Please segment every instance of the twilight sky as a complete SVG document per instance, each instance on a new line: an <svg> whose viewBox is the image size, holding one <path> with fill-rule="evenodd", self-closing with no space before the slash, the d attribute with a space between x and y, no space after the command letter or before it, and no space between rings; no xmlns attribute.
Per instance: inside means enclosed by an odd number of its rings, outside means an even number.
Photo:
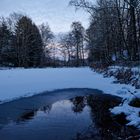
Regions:
<svg viewBox="0 0 140 140"><path fill-rule="evenodd" d="M48 22L53 32L57 33L61 32L65 32L69 31L71 23L74 21L81 21L84 27L87 27L88 25L88 21L89 15L85 12L83 10L75 11L74 7L70 7L68 6L69 0L0 0L0 16L7 16L11 13L14 12L18 12L25 13L32 18L34 22L38 25L42 23L43 22Z"/></svg>

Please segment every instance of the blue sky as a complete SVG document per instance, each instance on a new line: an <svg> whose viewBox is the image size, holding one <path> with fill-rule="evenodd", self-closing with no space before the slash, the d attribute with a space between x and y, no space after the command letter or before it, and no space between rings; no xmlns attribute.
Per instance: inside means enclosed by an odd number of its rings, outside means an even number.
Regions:
<svg viewBox="0 0 140 140"><path fill-rule="evenodd" d="M25 13L30 16L37 25L41 24L43 22L48 22L53 32L57 33L61 32L65 32L69 31L71 23L74 21L81 21L84 27L87 27L88 25L88 21L89 15L85 12L82 10L80 10L76 12L75 11L74 7L72 7L68 6L69 0L0 0L0 16L7 16L11 13L14 12L18 12Z"/></svg>

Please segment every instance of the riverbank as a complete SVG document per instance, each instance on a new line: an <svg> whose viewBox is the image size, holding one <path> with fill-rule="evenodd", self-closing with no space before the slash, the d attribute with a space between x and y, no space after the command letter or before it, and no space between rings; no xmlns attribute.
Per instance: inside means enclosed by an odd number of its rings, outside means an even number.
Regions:
<svg viewBox="0 0 140 140"><path fill-rule="evenodd" d="M139 116L140 108L130 106L129 104L132 99L134 99L134 94L133 96L134 93L136 97L140 95L140 90L137 89L129 84L127 85L125 84L115 83L115 78L113 77L104 77L103 74L98 73L91 70L91 69L87 67L85 68L60 68L28 69L14 69L0 70L0 80L1 78L0 86L1 92L0 96L1 104L8 101L23 97L27 97L44 92L49 91L53 91L58 89L83 88L97 89L103 91L103 93L108 94L115 95L120 97L123 98L124 102L122 104L115 108L111 110L114 114L122 113L122 112L126 114L129 121L128 125L134 125L139 128L140 128L140 118Z"/></svg>

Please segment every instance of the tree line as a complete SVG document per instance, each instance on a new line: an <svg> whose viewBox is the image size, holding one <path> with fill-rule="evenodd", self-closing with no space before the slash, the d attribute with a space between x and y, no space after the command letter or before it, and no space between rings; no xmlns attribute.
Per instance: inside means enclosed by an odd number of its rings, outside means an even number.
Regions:
<svg viewBox="0 0 140 140"><path fill-rule="evenodd" d="M13 13L7 18L1 17L0 22L0 66L17 67L22 67L26 68L31 67L42 67L51 66L55 67L60 66L76 66L76 67L85 65L87 62L85 61L86 55L85 40L85 36L86 32L81 22L76 21L71 24L71 30L67 33L63 34L60 38L59 41L55 42L55 36L53 32L51 30L48 24L42 23L42 24L38 26L26 15L19 14L17 13ZM58 56L58 52L60 52L60 56Z"/></svg>
<svg viewBox="0 0 140 140"><path fill-rule="evenodd" d="M90 0L71 0L69 5L75 6L77 10L78 8L82 8L87 11L90 15L89 27L86 30L83 26L82 23L78 21L74 21L71 25L71 30L63 35L57 43L53 41L55 37L50 28L48 24L42 24L38 27L32 20L32 19L25 15L15 13L10 15L8 18L0 17L0 66L25 67L32 67L55 66L80 66L89 65L95 63L99 63L109 65L114 64L128 63L128 62L132 64L137 63L140 59L140 4L139 0L97 0L95 4ZM61 56L57 57L59 50Z"/></svg>
<svg viewBox="0 0 140 140"><path fill-rule="evenodd" d="M1 17L0 22L0 65L2 66L21 67L26 67L24 68L31 67L39 67L44 66L47 53L46 55L47 49L46 51L46 46L53 37L53 35L48 25L43 24L38 27L33 22L28 16L15 13L13 13L7 18Z"/></svg>
<svg viewBox="0 0 140 140"><path fill-rule="evenodd" d="M105 63L109 65L113 63L117 63L128 62L134 63L140 60L140 1L138 0L97 0L95 5L92 1L86 0L71 0L69 4L76 7L76 9L81 8L85 9L89 14L90 12L90 25L88 29L86 31L86 36L87 46L89 49L89 62L91 63L96 62Z"/></svg>

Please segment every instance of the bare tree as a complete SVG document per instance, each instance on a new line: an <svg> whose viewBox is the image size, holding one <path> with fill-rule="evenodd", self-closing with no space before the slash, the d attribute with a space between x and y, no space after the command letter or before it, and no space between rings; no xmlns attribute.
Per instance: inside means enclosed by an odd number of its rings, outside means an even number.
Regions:
<svg viewBox="0 0 140 140"><path fill-rule="evenodd" d="M96 5L89 0L71 0L69 5L72 5L76 7L76 9L81 8L85 9L86 11L90 13L91 17L91 20L89 28L87 31L88 35L88 40L87 38L89 49L90 47L90 57L94 57L92 58L101 61L106 62L111 64L113 62L111 61L119 62L119 61L123 62L127 60L132 61L138 61L139 59L140 51L139 53L140 47L140 25L140 13L140 4L139 0L97 0L97 1Z"/></svg>
<svg viewBox="0 0 140 140"><path fill-rule="evenodd" d="M83 47L84 43L83 45L84 39L84 28L80 22L73 22L71 26L71 30L73 30L71 32L73 37L74 43L76 50L76 65L79 66L80 64L81 59L83 62L84 60L84 45Z"/></svg>

